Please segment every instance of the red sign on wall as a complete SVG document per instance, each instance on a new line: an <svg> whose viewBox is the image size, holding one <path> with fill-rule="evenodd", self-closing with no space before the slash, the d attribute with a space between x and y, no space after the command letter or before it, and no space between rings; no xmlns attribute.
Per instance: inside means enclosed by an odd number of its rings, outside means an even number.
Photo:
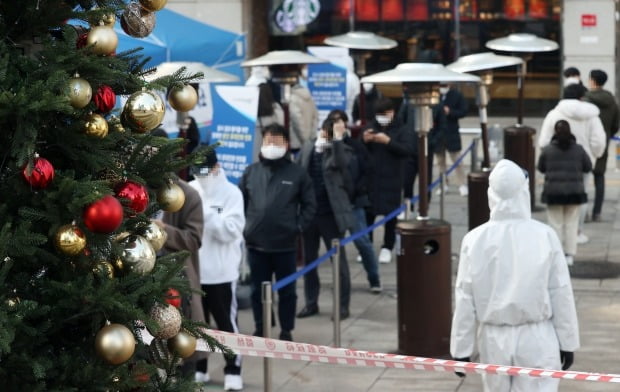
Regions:
<svg viewBox="0 0 620 392"><path fill-rule="evenodd" d="M581 26L584 27L596 27L597 23L597 15L595 14L582 14L581 17Z"/></svg>

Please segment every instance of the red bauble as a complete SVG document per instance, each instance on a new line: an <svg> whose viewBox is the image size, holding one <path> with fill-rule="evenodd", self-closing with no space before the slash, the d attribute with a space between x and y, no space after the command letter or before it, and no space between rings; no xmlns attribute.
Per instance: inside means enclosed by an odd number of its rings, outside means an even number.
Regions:
<svg viewBox="0 0 620 392"><path fill-rule="evenodd" d="M86 226L90 231L97 233L110 233L116 230L121 225L123 218L123 208L120 202L115 197L108 195L101 199L87 206L83 213L83 219Z"/></svg>
<svg viewBox="0 0 620 392"><path fill-rule="evenodd" d="M169 288L166 293L166 296L165 301L169 304L177 308L181 308L181 297L179 291L173 288Z"/></svg>
<svg viewBox="0 0 620 392"><path fill-rule="evenodd" d="M81 33L83 34L79 34L76 43L76 48L79 49L80 49L86 46L87 44L87 39L88 33Z"/></svg>
<svg viewBox="0 0 620 392"><path fill-rule="evenodd" d="M106 85L101 85L94 96L93 100L98 109L99 113L107 113L111 111L114 107L116 103L116 95L112 89L112 88Z"/></svg>
<svg viewBox="0 0 620 392"><path fill-rule="evenodd" d="M52 164L47 160L43 158L38 157L34 158L32 166L28 164L23 168L22 174L25 180L34 188L41 189L45 188L52 182L55 173Z"/></svg>
<svg viewBox="0 0 620 392"><path fill-rule="evenodd" d="M129 207L137 213L141 213L145 211L148 205L149 201L149 196L146 187L138 183L131 181L127 181L123 183L116 187L115 191L118 198L124 198L130 200Z"/></svg>

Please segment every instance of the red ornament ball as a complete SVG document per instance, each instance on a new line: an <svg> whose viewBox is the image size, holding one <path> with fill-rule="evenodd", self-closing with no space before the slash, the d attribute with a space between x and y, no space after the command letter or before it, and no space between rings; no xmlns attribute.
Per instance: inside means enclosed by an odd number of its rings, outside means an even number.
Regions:
<svg viewBox="0 0 620 392"><path fill-rule="evenodd" d="M106 85L101 85L97 90L96 94L94 95L93 100L98 109L99 112L104 114L110 112L114 107L116 103L116 95L112 89L112 88Z"/></svg>
<svg viewBox="0 0 620 392"><path fill-rule="evenodd" d="M166 291L165 302L177 308L181 308L181 296L179 291L173 288L170 288Z"/></svg>
<svg viewBox="0 0 620 392"><path fill-rule="evenodd" d="M83 215L83 219L86 226L91 232L100 233L110 233L116 230L121 225L123 218L123 208L120 202L112 196L108 195L101 199L87 206L84 210Z"/></svg>
<svg viewBox="0 0 620 392"><path fill-rule="evenodd" d="M51 163L44 158L38 157L33 160L33 165L27 164L23 169L22 174L24 178L33 188L42 189L46 188L53 180L55 172Z"/></svg>
<svg viewBox="0 0 620 392"><path fill-rule="evenodd" d="M122 198L130 200L129 207L137 213L141 213L145 211L148 205L149 201L149 196L146 187L136 182L131 181L127 181L123 183L116 187L115 191L118 198Z"/></svg>

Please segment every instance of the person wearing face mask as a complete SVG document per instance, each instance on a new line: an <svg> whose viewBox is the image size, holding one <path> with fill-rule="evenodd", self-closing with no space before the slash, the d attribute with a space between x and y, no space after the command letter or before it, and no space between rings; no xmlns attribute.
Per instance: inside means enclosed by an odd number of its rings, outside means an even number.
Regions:
<svg viewBox="0 0 620 392"><path fill-rule="evenodd" d="M349 165L354 153L353 149L343 142L344 135L346 131L345 127L334 128L334 121L328 118L324 122L316 138L305 143L298 157L298 162L310 175L314 188L317 205L316 213L313 220L304 232L305 265L309 264L318 258L321 238L327 249L331 248L331 240L343 238L345 232L354 225L352 206L350 201L353 193L353 186L349 169ZM308 317L319 313L318 301L320 286L318 271L314 269L304 275L305 306L296 316L300 318ZM351 282L349 269L344 246L339 252L340 260L339 266L340 276L340 318L345 319L349 317L349 309Z"/></svg>
<svg viewBox="0 0 620 392"><path fill-rule="evenodd" d="M243 195L246 220L244 235L250 269L252 309L256 328L254 335L263 337L261 293L262 281L272 281L273 274L277 281L296 272L297 237L303 233L311 223L316 210L316 201L312 181L306 170L290 160L288 153L289 149L289 134L285 128L277 124L271 124L263 128L263 138L259 160L246 168L240 180L239 187ZM291 332L294 328L297 296L295 281L278 290L278 315L281 329L279 337L282 340L292 340Z"/></svg>
<svg viewBox="0 0 620 392"><path fill-rule="evenodd" d="M195 179L189 183L200 195L202 203L204 222L202 236L202 244L198 252L199 256L201 289L204 293L202 303L206 322L210 324L210 316L212 316L218 329L227 332L238 333L237 315L236 287L239 276L239 268L242 257L243 228L245 224L243 197L238 187L228 181L224 171L217 161L217 156L214 150L208 150L205 157L205 162L194 170ZM241 356L226 357L224 390L240 390L244 387L241 375ZM195 381L205 383L210 379L207 369L207 358L197 361Z"/></svg>
<svg viewBox="0 0 620 392"><path fill-rule="evenodd" d="M374 106L377 100L383 97L382 93L378 90L374 84L370 83L362 83L363 91L359 94L357 96L353 105L352 113L353 123L356 125L362 125L362 114L360 108L360 94L364 93L364 124L369 124L374 120L375 116Z"/></svg>
<svg viewBox="0 0 620 392"><path fill-rule="evenodd" d="M564 79L563 88L573 84L580 86L585 93L587 89L584 85L581 79L580 70L575 67L567 67L563 72Z"/></svg>
<svg viewBox="0 0 620 392"><path fill-rule="evenodd" d="M395 105L389 98L384 98L378 100L375 105L376 116L370 127L364 131L362 137L369 154L369 194L371 202L371 206L367 213L367 225L373 224L377 216L388 214L402 205L401 194L403 179L403 160L413 154L413 147L412 136L402 124L395 120ZM379 263L389 263L392 259L392 251L395 241L395 234L396 218L386 222L384 229L384 238L379 257Z"/></svg>

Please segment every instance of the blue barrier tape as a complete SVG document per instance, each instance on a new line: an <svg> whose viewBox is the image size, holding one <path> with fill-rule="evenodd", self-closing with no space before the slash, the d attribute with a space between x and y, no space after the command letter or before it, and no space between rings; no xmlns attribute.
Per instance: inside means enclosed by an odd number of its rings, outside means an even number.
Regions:
<svg viewBox="0 0 620 392"><path fill-rule="evenodd" d="M323 255L294 273L276 282L272 287L272 291L276 291L285 286L295 281L300 277L304 275L311 270L316 268L336 253L336 248L332 247ZM344 238L340 241L340 245L344 246L384 224L388 221L396 217L405 210L407 205L403 204L396 209L386 215L382 219L363 229ZM461 154L453 164L446 172L446 176L452 173L465 157L473 148L475 144L473 141ZM441 177L431 183L428 190L431 191L441 182ZM410 199L412 205L419 200L419 195L416 195Z"/></svg>
<svg viewBox="0 0 620 392"><path fill-rule="evenodd" d="M315 260L301 269L290 275L278 281L272 286L272 290L276 291L285 286L297 280L300 276L304 275L311 270L316 268L322 263L328 259L336 253L336 249L337 248L333 247L326 252L326 253Z"/></svg>
<svg viewBox="0 0 620 392"><path fill-rule="evenodd" d="M620 137L616 136L612 136L612 140L616 141L620 141Z"/></svg>

